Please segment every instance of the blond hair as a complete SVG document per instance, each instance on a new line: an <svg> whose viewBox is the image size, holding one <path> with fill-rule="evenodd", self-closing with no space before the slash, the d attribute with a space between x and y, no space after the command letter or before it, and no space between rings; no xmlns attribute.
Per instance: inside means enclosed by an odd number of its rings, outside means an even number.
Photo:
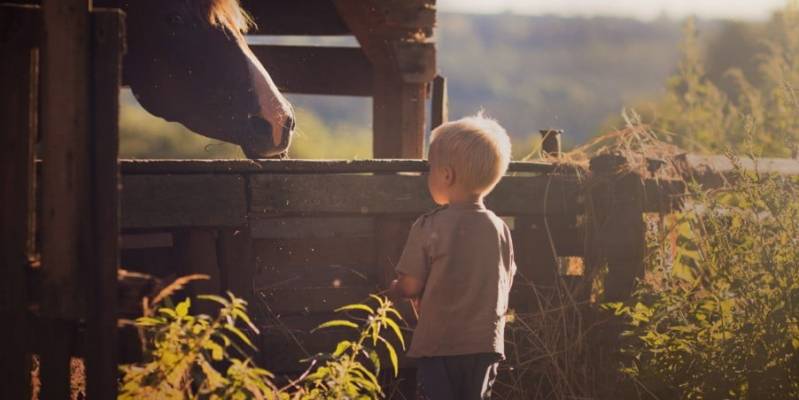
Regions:
<svg viewBox="0 0 799 400"><path fill-rule="evenodd" d="M503 127L494 120L480 114L445 123L432 131L428 158L432 166L448 166L455 172L456 180L467 190L474 193L486 194L492 190L507 170L511 154L511 144L507 133Z"/></svg>

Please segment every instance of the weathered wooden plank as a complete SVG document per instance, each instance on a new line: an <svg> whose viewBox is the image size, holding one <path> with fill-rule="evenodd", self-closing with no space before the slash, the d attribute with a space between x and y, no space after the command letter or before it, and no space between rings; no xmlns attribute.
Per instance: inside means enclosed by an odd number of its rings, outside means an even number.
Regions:
<svg viewBox="0 0 799 400"><path fill-rule="evenodd" d="M301 214L322 213L375 214L420 214L435 207L429 196L425 178L420 176L392 175L359 176L355 175L320 176L315 175L255 175L250 177L251 203L251 212L265 214ZM571 178L535 176L531 177L505 177L486 201L489 208L502 215L530 214L536 215L545 214L553 215L578 213L579 183ZM309 196L308 193L324 193L324 196Z"/></svg>
<svg viewBox="0 0 799 400"><path fill-rule="evenodd" d="M183 174L229 174L262 173L334 174L345 173L388 173L411 172L425 172L429 170L429 166L426 160L382 159L358 160L263 160L121 160L121 170L124 175ZM538 162L510 162L508 173L543 173L552 172L555 168L553 164Z"/></svg>
<svg viewBox="0 0 799 400"><path fill-rule="evenodd" d="M82 225L87 221L89 190L90 103L89 99L90 53L90 38L89 3L84 0L62 0L43 3L44 34L41 71L42 87L41 119L42 129L42 156L44 163L42 174L43 211L42 216L42 263L43 269L42 314L49 317L75 319L85 316L85 289L79 279L82 262L80 255L81 246L91 246L90 239Z"/></svg>
<svg viewBox="0 0 799 400"><path fill-rule="evenodd" d="M268 267L283 268L299 267L309 265L337 265L346 266L369 265L374 264L375 258L374 247L375 239L371 237L350 238L334 237L336 238L312 239L255 240L253 244L257 264L261 270Z"/></svg>
<svg viewBox="0 0 799 400"><path fill-rule="evenodd" d="M217 295L222 294L221 274L218 263L217 248L217 231L210 229L188 229L176 232L175 237L175 252L177 263L177 269L180 276L199 274L207 275L210 279L193 281L188 286L189 291L193 296L208 294ZM198 302L192 307L195 311L214 316L218 307L210 302Z"/></svg>
<svg viewBox="0 0 799 400"><path fill-rule="evenodd" d="M46 318L41 321L41 326L36 331L41 338L39 345L40 379L41 385L39 398L43 400L61 400L70 398L71 393L70 370L70 357L75 348L76 327L74 322L58 319Z"/></svg>
<svg viewBox="0 0 799 400"><path fill-rule="evenodd" d="M228 291L248 301L251 311L257 301L253 288L253 280L257 273L252 236L247 226L237 228L226 228L219 231L218 246L218 254L219 266L224 290Z"/></svg>
<svg viewBox="0 0 799 400"><path fill-rule="evenodd" d="M171 275L173 276L177 275L177 260L172 247L158 247L154 248L122 249L120 252L120 267L125 270L149 274L161 278Z"/></svg>
<svg viewBox="0 0 799 400"><path fill-rule="evenodd" d="M342 340L355 340L357 333L351 329L341 328L332 328L311 332L315 327L326 321L348 317L339 313L319 313L304 316L273 318L268 318L259 323L259 328L262 332L258 339L258 346L260 350L258 358L258 364L271 371L279 373L287 373L303 371L307 368L308 364L299 361L321 353L330 353L335 350L337 343ZM399 344L395 343L401 365L405 365L407 360ZM404 324L400 323L404 333L406 343L410 343L411 335L410 329L404 329ZM380 349L379 353L383 359L382 365L390 366L386 353ZM393 333L386 332L386 337L393 341ZM363 313L356 313L352 317L361 317Z"/></svg>
<svg viewBox="0 0 799 400"><path fill-rule="evenodd" d="M0 26L4 27L0 34L0 85L4 89L0 99L0 265L0 319L11 328L0 330L0 340L4 349L0 362L0 376L4 377L4 384L0 386L0 398L30 398L29 350L26 344L29 333L27 314L29 295L27 290L26 273L29 258L32 254L34 241L34 197L35 177L33 164L37 125L36 113L38 100L38 51L32 48L41 25L41 13L35 9L23 7L0 6Z"/></svg>
<svg viewBox="0 0 799 400"><path fill-rule="evenodd" d="M129 175L123 177L123 185L121 201L122 209L122 227L129 228L180 227L199 226L243 226L246 222L246 199L244 178L237 175Z"/></svg>
<svg viewBox="0 0 799 400"><path fill-rule="evenodd" d="M269 265L261 268L253 275L249 277L250 284L257 290L279 289L296 287L313 288L339 288L354 287L372 284L376 283L374 263L363 265L347 265L329 264L317 265L311 264L307 265L290 267Z"/></svg>
<svg viewBox="0 0 799 400"><path fill-rule="evenodd" d="M618 168L628 162L623 157L606 155L594 157L591 161L592 178L601 183L591 186L590 196L592 203L586 216L588 249L586 256L586 267L589 271L594 270L604 261L608 264L608 272L605 278L603 300L611 302L627 300L632 292L636 279L643 277L644 271L645 237L646 228L643 220L644 204L644 186L640 176L632 172L618 172L623 170Z"/></svg>
<svg viewBox="0 0 799 400"><path fill-rule="evenodd" d="M446 78L439 75L435 77L432 83L431 109L431 129L434 129L441 125L449 121L449 112L447 86Z"/></svg>
<svg viewBox="0 0 799 400"><path fill-rule="evenodd" d="M306 288L302 287L294 288L273 288L256 290L262 305L266 307L276 315L284 316L299 315L304 315L309 313L328 312L344 305L363 302L368 299L369 294L377 292L377 286L362 286L334 288Z"/></svg>
<svg viewBox="0 0 799 400"><path fill-rule="evenodd" d="M306 0L298 2L290 1L273 1L243 0L242 5L253 17L257 25L257 29L253 34L264 35L347 35L351 32L339 16L331 0Z"/></svg>
<svg viewBox="0 0 799 400"><path fill-rule="evenodd" d="M256 56L268 70L281 92L307 94L359 96L371 96L373 92L372 81L373 67L360 48L354 47L289 46L272 46L255 45L250 47Z"/></svg>
<svg viewBox="0 0 799 400"><path fill-rule="evenodd" d="M309 364L300 360L307 359L319 353L329 353L335 350L336 344L342 340L354 340L355 331L344 328L332 328L311 332L316 326L329 320L340 319L343 315L330 312L291 317L269 317L259 321L259 328L262 333L257 339L257 345L259 349L258 360L258 365L277 373L288 373L304 371Z"/></svg>
<svg viewBox="0 0 799 400"><path fill-rule="evenodd" d="M678 158L678 162L684 163L684 166L688 167L688 173L695 171L700 177L702 172L726 174L734 171L735 167L733 162L729 157L722 155L711 155L685 154ZM758 158L754 159L747 157L741 157L736 160L743 169L753 171L758 171L762 173L772 173L789 176L799 175L799 159L775 158Z"/></svg>
<svg viewBox="0 0 799 400"><path fill-rule="evenodd" d="M92 87L91 100L92 119L89 157L91 226L87 227L91 233L91 245L85 247L89 252L82 257L86 260L82 279L86 282L87 294L86 342L92 344L86 346L87 399L102 399L115 398L117 394L117 269L119 262L119 183L118 160L119 136L119 96L124 39L124 16L120 11L107 9L92 11Z"/></svg>
<svg viewBox="0 0 799 400"><path fill-rule="evenodd" d="M174 243L172 232L154 232L152 233L130 233L122 235L120 239L120 249L140 249L155 248L172 247Z"/></svg>
<svg viewBox="0 0 799 400"><path fill-rule="evenodd" d="M377 70L374 76L373 114L373 158L419 158L423 157L425 124L426 115L425 111L426 87L425 83L405 83L401 77L389 72Z"/></svg>
<svg viewBox="0 0 799 400"><path fill-rule="evenodd" d="M318 218L254 218L250 220L250 228L254 239L272 239L329 238L342 236L355 237L362 237L372 235L374 231L374 219L369 217L340 217Z"/></svg>

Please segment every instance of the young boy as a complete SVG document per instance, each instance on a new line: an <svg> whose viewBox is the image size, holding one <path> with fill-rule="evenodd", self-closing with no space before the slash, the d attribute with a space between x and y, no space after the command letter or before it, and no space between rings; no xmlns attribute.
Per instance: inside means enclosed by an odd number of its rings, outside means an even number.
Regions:
<svg viewBox="0 0 799 400"><path fill-rule="evenodd" d="M392 283L392 291L402 297L420 300L419 318L408 353L409 357L417 358L418 381L425 396L431 400L489 399L499 360L504 359L504 328L510 288L515 270L510 230L502 220L484 206L483 199L494 187L507 170L510 158L511 145L506 131L494 120L478 115L442 125L433 131L429 154L430 169L428 187L433 200L441 207L420 217L412 227L405 247L396 269L399 277Z"/></svg>

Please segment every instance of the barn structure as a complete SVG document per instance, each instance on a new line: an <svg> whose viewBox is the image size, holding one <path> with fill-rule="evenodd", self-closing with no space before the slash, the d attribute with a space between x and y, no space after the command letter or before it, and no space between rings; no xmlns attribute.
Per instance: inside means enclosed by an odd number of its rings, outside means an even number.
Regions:
<svg viewBox="0 0 799 400"><path fill-rule="evenodd" d="M356 161L262 160L238 161L118 161L118 99L122 78L124 15L115 9L92 9L86 0L49 0L38 6L0 5L0 177L2 181L0 235L0 319L13 328L0 330L4 350L0 372L8 384L0 386L0 398L30 398L30 354L41 354L41 397L59 399L69 396L69 358L75 354L86 359L87 397L101 399L115 397L119 348L117 321L127 300L117 288L118 266L163 277L202 273L212 278L188 288L195 293L232 292L247 299L264 334L258 339L260 364L278 374L303 370L298 360L330 349L343 333L334 331L309 336L311 328L330 318L335 307L361 301L387 287L412 220L434 206L425 193L423 151L427 120L434 126L447 119L445 80L436 76L434 42L435 0L371 0L243 1L264 35L354 35L361 47L252 46L282 90L289 93L366 96L373 98L374 160ZM659 176L657 167L645 175L624 169L625 158L609 154L592 160L590 171L580 171L554 163L516 162L487 203L511 223L522 284L534 284L539 292L565 285L586 302L591 283L580 278L560 276L559 256L583 257L589 266L607 262L610 271L604 283L606 298L620 300L629 295L634 279L643 273L644 213L668 211L683 191L682 183ZM513 308L532 307L529 291L514 289ZM544 149L556 157L559 150L556 135L548 135ZM413 380L407 379L404 390L412 393Z"/></svg>

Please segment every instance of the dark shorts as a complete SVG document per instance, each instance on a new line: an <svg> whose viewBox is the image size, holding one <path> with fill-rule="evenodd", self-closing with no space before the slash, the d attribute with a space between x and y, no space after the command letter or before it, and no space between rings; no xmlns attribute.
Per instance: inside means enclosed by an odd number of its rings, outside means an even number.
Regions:
<svg viewBox="0 0 799 400"><path fill-rule="evenodd" d="M423 399L432 400L477 400L490 399L492 387L496 378L500 355L491 353L450 356L426 357L417 359L417 379Z"/></svg>

